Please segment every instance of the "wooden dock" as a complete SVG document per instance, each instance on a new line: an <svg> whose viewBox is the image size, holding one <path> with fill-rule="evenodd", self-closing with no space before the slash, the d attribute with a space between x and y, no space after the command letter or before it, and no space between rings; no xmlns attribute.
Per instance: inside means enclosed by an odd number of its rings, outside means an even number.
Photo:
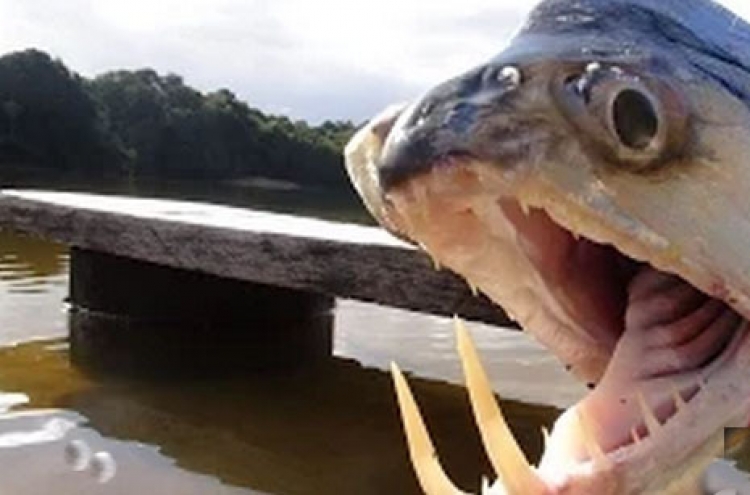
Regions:
<svg viewBox="0 0 750 495"><path fill-rule="evenodd" d="M501 325L510 325L506 316L484 298L474 296L464 282L448 272L436 270L429 257L380 229L217 205L84 194L31 191L1 191L0 196L0 228L50 240L71 246L71 339L74 355L101 368L136 369L154 361L194 366L196 370L232 363L256 368L316 360L330 353L333 303L336 298L352 299L438 315L461 317ZM102 353L102 347L119 351Z"/></svg>

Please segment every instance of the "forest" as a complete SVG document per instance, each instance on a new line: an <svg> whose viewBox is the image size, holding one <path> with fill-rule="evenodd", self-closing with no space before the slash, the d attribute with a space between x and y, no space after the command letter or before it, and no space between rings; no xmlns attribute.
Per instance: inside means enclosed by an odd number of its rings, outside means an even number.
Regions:
<svg viewBox="0 0 750 495"><path fill-rule="evenodd" d="M240 100L227 88L205 94L187 85L178 74L162 75L151 69L109 72L90 79L79 75L42 51L30 49L0 56L0 174L5 166L54 173L75 173L89 178L118 177L220 181L229 181L255 177L286 181L299 185L342 191L351 190L342 165L343 146L356 129L354 123L332 121L313 126L303 121L293 121L284 116L268 115Z"/></svg>

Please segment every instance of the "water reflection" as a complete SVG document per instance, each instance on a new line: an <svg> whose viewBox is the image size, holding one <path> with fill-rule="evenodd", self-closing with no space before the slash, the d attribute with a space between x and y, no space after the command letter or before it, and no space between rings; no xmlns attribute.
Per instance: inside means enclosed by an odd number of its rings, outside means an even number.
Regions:
<svg viewBox="0 0 750 495"><path fill-rule="evenodd" d="M0 231L0 325L0 346L5 346L35 339L64 336L66 332L66 320L61 304L67 293L67 273L68 257L66 248L34 238L18 236L8 232Z"/></svg>
<svg viewBox="0 0 750 495"><path fill-rule="evenodd" d="M217 380L147 381L120 380L85 374L69 363L62 304L66 293L67 255L62 247L5 234L0 237L0 255L4 261L0 283L0 392L0 455L0 479L5 493L61 495L147 493L211 494L264 493L280 495L419 493L408 461L389 376L381 370L393 358L426 378L460 380L449 321L342 301L337 312L336 358L330 365L303 372ZM481 475L490 472L480 446L463 388L416 378L413 383L448 469L463 487L476 490ZM494 350L488 356L490 372L504 396L533 400L545 395L561 405L574 399L578 391L562 382L560 367L521 335L473 325L481 348ZM506 402L505 409L522 445L535 459L541 446L540 428L556 417L556 409ZM116 465L116 476L101 484L102 464L96 469L94 459L105 459L110 454ZM80 449L90 448L91 457L81 471L71 450ZM37 278L38 292L18 292L14 283ZM12 346L33 337L47 339Z"/></svg>
<svg viewBox="0 0 750 495"><path fill-rule="evenodd" d="M60 281L64 281L67 268L67 249L62 246L39 239L16 235L12 233L0 230L0 280L7 281L21 281L27 283L36 283L42 286L47 286Z"/></svg>
<svg viewBox="0 0 750 495"><path fill-rule="evenodd" d="M61 246L0 232L0 484L4 495L127 495L141 493L161 495L240 495L420 494L407 457L389 376L384 371L392 359L420 377L411 381L447 470L463 489L476 491L479 477L491 472L482 451L464 389L453 385L462 381L450 320L346 301L337 303L335 346L337 358L324 367L303 372L206 380L136 381L86 374L70 365L63 302L67 294L67 251ZM522 400L502 403L518 440L533 461L541 454L541 426L549 426L559 412L553 406L564 407L577 400L583 391L548 353L521 334L474 324L470 325L495 389L502 397ZM748 432L737 431L727 437L728 461L714 464L705 479L706 494L727 488L750 485L746 475L735 468L748 469Z"/></svg>
<svg viewBox="0 0 750 495"><path fill-rule="evenodd" d="M0 421L0 443L4 438L13 440L8 444L0 445L0 472L4 493L23 495L76 494L80 495L97 494L129 495L139 493L166 495L176 494L195 495L256 494L260 492L226 486L214 478L175 468L170 460L159 453L156 448L129 442L122 442L103 437L93 429L85 426L85 419L80 415L69 411L49 410L5 415ZM70 461L70 445L85 445L91 454L85 465L75 466Z"/></svg>
<svg viewBox="0 0 750 495"><path fill-rule="evenodd" d="M352 361L338 359L331 365L311 372L215 381L141 382L105 379L83 375L70 366L64 346L35 342L0 352L0 385L4 390L23 391L30 396L29 408L61 408L68 411L23 417L7 416L0 421L0 479L44 475L59 494L82 493L77 483L90 482L62 470L66 443L81 438L95 450L111 452L119 467L112 484L92 486L98 493L120 493L136 479L150 479L148 493L158 493L159 481L167 477L177 483L191 473L207 474L228 484L276 494L385 493L418 493L407 459L389 377L381 371L363 368ZM464 486L474 488L482 473L489 472L471 418L463 389L421 380L413 382L448 468ZM2 431L38 431L44 427L40 419L72 418L76 426L63 436L33 446L35 462L27 466L13 461L18 449L2 450ZM509 402L504 406L521 442L534 457L540 453L540 425L548 425L556 413L552 408L535 408ZM198 480L189 481L178 493L226 493L198 491ZM159 446L160 457L151 449L134 442ZM117 442L103 437L123 439L130 442ZM177 466L170 466L166 458L174 459Z"/></svg>
<svg viewBox="0 0 750 495"><path fill-rule="evenodd" d="M11 495L161 494L200 495L249 494L287 495L374 494L419 494L406 454L389 378L383 371L394 358L407 370L434 381L414 379L412 383L448 472L466 489L475 489L480 476L491 472L480 449L464 389L445 384L462 382L449 320L344 301L338 302L335 344L337 359L330 366L306 373L205 381L138 382L85 375L69 364L63 301L67 295L68 254L64 247L0 231L0 493ZM578 399L585 390L567 376L552 356L519 333L508 333L479 325L471 326L496 391L503 397L522 400L503 404L518 440L533 460L541 447L540 427L548 425L558 413L552 406L565 407ZM301 211L330 219L370 222L369 216L347 198L336 198L321 191L282 190L239 184L221 186L174 182L104 186L70 182L67 189L201 200L294 213ZM749 435L742 430L727 438L729 461L715 464L707 475L706 494L742 485L748 478L734 468L750 468ZM107 472L108 455L116 467L112 478ZM36 178L26 185L46 186Z"/></svg>
<svg viewBox="0 0 750 495"><path fill-rule="evenodd" d="M389 308L384 308L348 301L339 301L336 316L335 353L352 358L365 365L386 371L392 361L422 377L445 381L455 384L463 384L463 373L455 346L454 325L450 319ZM469 328L481 355L494 389L501 397L533 404L543 404L566 408L578 401L586 392L585 387L566 373L558 360L524 333L470 322Z"/></svg>

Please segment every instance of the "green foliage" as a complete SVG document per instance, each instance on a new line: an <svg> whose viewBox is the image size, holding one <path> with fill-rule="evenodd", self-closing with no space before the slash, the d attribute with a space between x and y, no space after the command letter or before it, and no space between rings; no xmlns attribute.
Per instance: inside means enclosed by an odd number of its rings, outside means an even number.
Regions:
<svg viewBox="0 0 750 495"><path fill-rule="evenodd" d="M85 90L79 77L70 73L60 61L54 61L45 53L33 49L8 55L0 58L0 161L12 161L26 165L68 171L78 169L99 170L106 166L119 166L121 154L102 125L95 102Z"/></svg>
<svg viewBox="0 0 750 495"><path fill-rule="evenodd" d="M225 88L206 95L190 87L177 75L160 75L151 69L111 72L87 81L69 72L62 63L41 52L30 50L0 57L0 164L18 155L31 164L63 170L97 171L102 173L161 178L228 180L257 176L291 181L297 184L349 189L341 161L343 147L356 129L351 122L326 122L319 126L311 126L302 120L294 122L285 117L268 115L250 107Z"/></svg>

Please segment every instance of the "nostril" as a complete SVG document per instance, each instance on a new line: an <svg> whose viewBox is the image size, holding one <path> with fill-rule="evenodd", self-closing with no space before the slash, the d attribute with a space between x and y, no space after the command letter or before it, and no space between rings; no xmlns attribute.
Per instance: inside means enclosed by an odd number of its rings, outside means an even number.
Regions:
<svg viewBox="0 0 750 495"><path fill-rule="evenodd" d="M478 68L470 72L448 84L446 89L453 93L453 98L463 99L472 97L483 90L486 86L485 77L494 70L490 65L490 67Z"/></svg>
<svg viewBox="0 0 750 495"><path fill-rule="evenodd" d="M520 69L513 65L494 65L485 68L481 78L483 87L489 89L499 87L507 91L511 91L518 88L522 83L523 76Z"/></svg>
<svg viewBox="0 0 750 495"><path fill-rule="evenodd" d="M426 101L421 107L417 115L418 119L417 121L417 125L423 124L433 113L436 107L435 101Z"/></svg>
<svg viewBox="0 0 750 495"><path fill-rule="evenodd" d="M434 100L427 99L417 105L413 110L409 118L406 122L406 126L410 128L421 127L429 118L435 110L437 105Z"/></svg>
<svg viewBox="0 0 750 495"><path fill-rule="evenodd" d="M501 68L497 66L491 66L486 67L482 74L482 85L485 87L496 85L498 81L501 77Z"/></svg>

